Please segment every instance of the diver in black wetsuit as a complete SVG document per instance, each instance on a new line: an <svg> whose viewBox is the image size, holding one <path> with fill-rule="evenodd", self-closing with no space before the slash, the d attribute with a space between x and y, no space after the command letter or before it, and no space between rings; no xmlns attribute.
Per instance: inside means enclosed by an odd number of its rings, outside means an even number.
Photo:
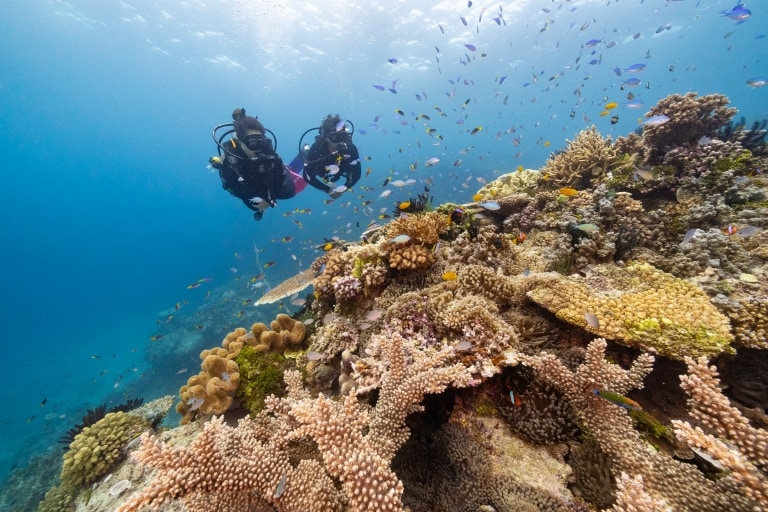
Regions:
<svg viewBox="0 0 768 512"><path fill-rule="evenodd" d="M335 199L358 182L361 176L361 165L358 150L351 140L352 134L347 128L348 121L342 120L338 114L333 116L329 115L324 119L314 143L304 155L304 180L314 187L328 194L331 198ZM336 184L343 177L345 182L341 185Z"/></svg>
<svg viewBox="0 0 768 512"><path fill-rule="evenodd" d="M239 108L232 113L233 123L216 126L213 135L218 147L218 156L212 157L209 161L212 167L218 169L223 188L243 201L248 208L254 211L254 220L261 220L263 213L267 207L274 207L277 199L288 199L295 195L294 181L279 155L275 151L274 135L255 117L245 116L245 109ZM217 130L229 126L233 128L217 138ZM234 131L235 137L223 143L223 138ZM272 139L266 136L268 132Z"/></svg>

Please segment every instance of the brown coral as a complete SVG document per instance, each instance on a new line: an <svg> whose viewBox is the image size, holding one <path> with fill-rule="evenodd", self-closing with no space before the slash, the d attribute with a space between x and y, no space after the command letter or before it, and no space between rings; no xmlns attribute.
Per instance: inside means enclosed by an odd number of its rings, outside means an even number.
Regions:
<svg viewBox="0 0 768 512"><path fill-rule="evenodd" d="M569 141L566 149L562 152L553 153L545 163L541 170L542 175L548 177L549 182L559 187L569 187L582 188L588 186L593 179L604 176L617 159L616 151L612 146L610 138L603 138L594 126L579 132L573 141Z"/></svg>
<svg viewBox="0 0 768 512"><path fill-rule="evenodd" d="M416 214L405 216L401 216L393 220L386 228L385 238L388 240L401 235L409 235L411 244L418 244L426 246L433 246L438 240L439 234L448 228L449 222L449 216L433 211L422 214Z"/></svg>
<svg viewBox="0 0 768 512"><path fill-rule="evenodd" d="M435 261L431 251L427 248L421 245L409 245L404 247L398 246L391 251L389 255L389 267L401 270L408 270L423 269L428 267Z"/></svg>
<svg viewBox="0 0 768 512"><path fill-rule="evenodd" d="M713 136L720 127L728 123L738 110L727 106L729 101L726 96L719 94L711 94L698 97L696 92L689 92L684 95L673 94L662 99L648 111L647 117L662 115L667 116L669 121L660 125L644 126L642 137L649 154L648 161L655 164L663 155L666 149L697 141L701 136Z"/></svg>

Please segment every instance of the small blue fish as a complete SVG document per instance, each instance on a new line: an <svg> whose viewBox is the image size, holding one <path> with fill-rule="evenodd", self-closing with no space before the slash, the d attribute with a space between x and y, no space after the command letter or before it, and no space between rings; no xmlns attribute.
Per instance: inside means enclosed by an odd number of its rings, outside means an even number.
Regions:
<svg viewBox="0 0 768 512"><path fill-rule="evenodd" d="M470 43L464 45L467 49L473 52L476 51L476 47L472 44L468 44Z"/></svg>
<svg viewBox="0 0 768 512"><path fill-rule="evenodd" d="M500 209L500 204L494 201L488 201L486 202L480 203L479 206L487 210L491 210L491 211Z"/></svg>
<svg viewBox="0 0 768 512"><path fill-rule="evenodd" d="M582 45L586 48L590 48L594 47L602 42L602 39L592 39L588 41Z"/></svg>
<svg viewBox="0 0 768 512"><path fill-rule="evenodd" d="M384 85L376 84L371 85L376 89L380 91L384 91L385 89Z"/></svg>
<svg viewBox="0 0 768 512"><path fill-rule="evenodd" d="M735 6L729 11L721 11L721 15L722 15L736 21L744 21L752 15L751 11L745 7L745 4L740 3Z"/></svg>
<svg viewBox="0 0 768 512"><path fill-rule="evenodd" d="M745 83L750 87L755 88L764 87L768 82L765 77L757 77L749 80Z"/></svg>
<svg viewBox="0 0 768 512"><path fill-rule="evenodd" d="M697 232L696 228L692 228L687 231L681 244L685 244L691 240L696 236Z"/></svg>
<svg viewBox="0 0 768 512"><path fill-rule="evenodd" d="M633 87L637 86L641 84L641 80L635 77L622 81L623 85L631 87Z"/></svg>
<svg viewBox="0 0 768 512"><path fill-rule="evenodd" d="M626 108L635 109L642 108L644 105L643 101L637 100L633 100L628 102L624 105Z"/></svg>
<svg viewBox="0 0 768 512"><path fill-rule="evenodd" d="M593 389L593 395L597 396L629 410L642 410L642 407L635 401L627 397L620 394L609 391L598 389Z"/></svg>
<svg viewBox="0 0 768 512"><path fill-rule="evenodd" d="M666 123L671 119L665 115L657 115L647 118L641 125L648 126L659 126Z"/></svg>
<svg viewBox="0 0 768 512"><path fill-rule="evenodd" d="M639 64L634 64L623 70L626 72L631 73L635 73L644 71L646 67L646 64L642 63L637 63Z"/></svg>
<svg viewBox="0 0 768 512"><path fill-rule="evenodd" d="M396 58L391 58L387 59L389 63L393 64L397 64L398 63L398 59Z"/></svg>
<svg viewBox="0 0 768 512"><path fill-rule="evenodd" d="M760 231L759 228L752 226L747 226L742 228L735 232L735 235L741 237L745 238L750 237L756 235Z"/></svg>

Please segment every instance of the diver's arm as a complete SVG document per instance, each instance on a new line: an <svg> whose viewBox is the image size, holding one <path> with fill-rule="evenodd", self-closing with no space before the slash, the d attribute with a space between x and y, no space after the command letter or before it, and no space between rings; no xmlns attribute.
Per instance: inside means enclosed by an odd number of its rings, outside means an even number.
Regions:
<svg viewBox="0 0 768 512"><path fill-rule="evenodd" d="M308 184L326 193L330 192L331 188L321 181L317 176L319 168L323 170L324 166L323 161L316 161L309 164L304 167L303 175Z"/></svg>
<svg viewBox="0 0 768 512"><path fill-rule="evenodd" d="M345 170L345 176L346 180L345 185L348 188L352 188L359 180L361 176L361 165L357 148L352 143L349 147L349 159L344 161L346 169ZM349 163L351 162L356 162L353 164Z"/></svg>

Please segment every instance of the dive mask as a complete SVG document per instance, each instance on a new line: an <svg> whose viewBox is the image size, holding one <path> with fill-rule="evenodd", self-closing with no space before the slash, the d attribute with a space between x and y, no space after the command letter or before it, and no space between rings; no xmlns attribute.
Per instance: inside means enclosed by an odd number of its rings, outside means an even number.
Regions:
<svg viewBox="0 0 768 512"><path fill-rule="evenodd" d="M256 153L273 153L274 151L272 147L272 141L263 134L252 134L244 137L243 143L247 148Z"/></svg>

